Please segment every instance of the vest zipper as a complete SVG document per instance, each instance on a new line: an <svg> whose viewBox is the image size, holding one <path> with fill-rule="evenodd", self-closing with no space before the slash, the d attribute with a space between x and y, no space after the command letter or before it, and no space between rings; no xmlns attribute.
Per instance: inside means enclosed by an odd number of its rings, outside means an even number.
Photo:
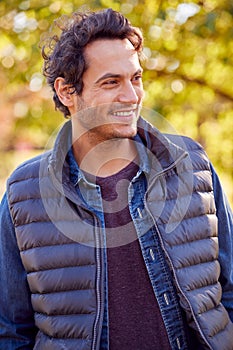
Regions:
<svg viewBox="0 0 233 350"><path fill-rule="evenodd" d="M158 227L153 216L153 215L148 207L146 199L145 199L147 194L153 185L153 184L158 177L159 176L163 175L168 171L169 171L175 167L182 159L186 157L187 153L184 153L173 163L168 167L157 174L149 186L145 194L144 199L144 204L153 221L155 227L160 241L160 243L168 259L171 267L173 271L173 275L180 292L188 303L189 304L192 315L198 330L201 336L205 342L209 347L209 349L212 349L211 345L210 345L202 331L197 321L191 305L188 299L183 292L180 286L175 273L175 269L169 255L166 250L163 241Z"/></svg>
<svg viewBox="0 0 233 350"><path fill-rule="evenodd" d="M104 289L103 282L103 275L102 271L103 265L103 254L101 254L101 239L100 230L99 230L97 225L96 225L95 226L96 230L95 228L96 246L96 262L97 266L96 273L97 273L96 280L96 288L97 306L96 317L93 330L93 337L92 350L97 350L99 349L99 345L101 333L100 325L101 319L103 316L103 299L104 301L103 294ZM95 217L95 225L98 221Z"/></svg>

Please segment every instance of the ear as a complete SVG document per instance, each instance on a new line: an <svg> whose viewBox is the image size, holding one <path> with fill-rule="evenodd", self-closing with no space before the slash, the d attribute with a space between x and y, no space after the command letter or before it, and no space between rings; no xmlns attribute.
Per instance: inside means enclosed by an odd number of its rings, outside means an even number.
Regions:
<svg viewBox="0 0 233 350"><path fill-rule="evenodd" d="M59 77L57 78L56 79L54 85L55 90L59 99L62 103L64 105L69 108L72 108L74 105L74 98L73 100L74 94L71 94L72 90L73 90L70 85L66 84L64 78L60 77Z"/></svg>

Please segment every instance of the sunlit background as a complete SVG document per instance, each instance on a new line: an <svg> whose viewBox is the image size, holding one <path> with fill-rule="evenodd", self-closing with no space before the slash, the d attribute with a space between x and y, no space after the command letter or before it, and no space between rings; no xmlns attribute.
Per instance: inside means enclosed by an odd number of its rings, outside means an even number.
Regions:
<svg viewBox="0 0 233 350"><path fill-rule="evenodd" d="M233 203L233 88L233 2L228 0L180 1L173 0L157 1L151 0L139 1L135 0L121 1L106 0L85 2L77 0L71 1L66 0L54 1L46 0L0 1L0 128L1 132L0 143L0 198L5 190L5 180L15 166L24 160L42 151L56 128L63 122L63 114L54 110L51 93L47 86L42 74L41 42L52 32L56 31L55 25L50 29L55 19L63 15L69 15L77 9L86 8L93 10L109 7L122 12L135 25L142 29L145 37L144 50L147 60L144 64L144 85L146 92L144 106L162 115L176 132L192 137L201 143L205 148L220 177L231 204ZM156 125L156 120L151 115L150 121Z"/></svg>

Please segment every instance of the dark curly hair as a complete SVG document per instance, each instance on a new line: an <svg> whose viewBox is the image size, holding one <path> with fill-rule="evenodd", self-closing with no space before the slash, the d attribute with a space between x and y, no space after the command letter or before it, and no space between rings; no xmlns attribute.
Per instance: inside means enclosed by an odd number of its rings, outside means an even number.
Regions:
<svg viewBox="0 0 233 350"><path fill-rule="evenodd" d="M60 110L66 117L70 116L69 109L61 103L54 88L54 83L57 77L62 77L69 86L73 89L71 93L81 94L83 87L82 77L84 72L87 68L87 63L85 62L84 51L86 45L95 40L100 39L123 39L127 38L133 45L139 56L142 51L143 39L140 29L132 26L130 22L121 14L109 8L96 12L76 12L67 20L62 25L57 22L56 24L62 31L60 38L56 35L52 36L47 44L42 47L42 54L44 61L43 73L52 89L54 94L53 99L55 103L55 108Z"/></svg>

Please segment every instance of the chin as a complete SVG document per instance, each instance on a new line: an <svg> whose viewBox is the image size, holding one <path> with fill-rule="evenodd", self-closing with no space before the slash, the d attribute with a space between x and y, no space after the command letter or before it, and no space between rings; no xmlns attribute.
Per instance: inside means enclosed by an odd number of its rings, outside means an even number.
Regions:
<svg viewBox="0 0 233 350"><path fill-rule="evenodd" d="M130 139L134 137L137 133L137 125L127 125L113 124L109 124L107 125L103 125L93 129L89 130L90 135L92 135L92 139L97 143L102 142L109 140L118 139L118 140L127 138Z"/></svg>
<svg viewBox="0 0 233 350"><path fill-rule="evenodd" d="M135 126L126 127L125 125L122 127L118 128L114 130L112 130L112 134L113 138L133 138L137 133L137 127Z"/></svg>

